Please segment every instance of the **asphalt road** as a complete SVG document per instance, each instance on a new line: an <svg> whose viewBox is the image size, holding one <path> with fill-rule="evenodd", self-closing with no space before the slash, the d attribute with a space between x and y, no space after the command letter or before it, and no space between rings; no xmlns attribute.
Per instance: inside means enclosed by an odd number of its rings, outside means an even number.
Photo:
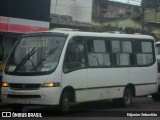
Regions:
<svg viewBox="0 0 160 120"><path fill-rule="evenodd" d="M67 114L57 112L57 108L50 106L28 106L24 107L23 112L24 113L41 113L42 115L42 117L77 117L139 117L139 115L145 117L148 115L150 115L153 117L160 117L160 102L153 102L152 98L150 97L143 97L139 98L134 98L131 106L127 108L123 108L117 105L111 101L103 101L95 102L83 103L76 105L73 106L73 110L72 112ZM0 112L11 112L9 111L15 112L11 110L10 106L2 105L0 105Z"/></svg>

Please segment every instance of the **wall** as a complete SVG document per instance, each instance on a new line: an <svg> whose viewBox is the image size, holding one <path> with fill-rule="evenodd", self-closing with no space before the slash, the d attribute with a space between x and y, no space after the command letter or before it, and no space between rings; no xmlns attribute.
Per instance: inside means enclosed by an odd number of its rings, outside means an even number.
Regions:
<svg viewBox="0 0 160 120"><path fill-rule="evenodd" d="M51 0L51 13L62 15L67 15L72 17L74 21L84 22L87 23L91 23L92 19L91 20L92 16L92 0Z"/></svg>

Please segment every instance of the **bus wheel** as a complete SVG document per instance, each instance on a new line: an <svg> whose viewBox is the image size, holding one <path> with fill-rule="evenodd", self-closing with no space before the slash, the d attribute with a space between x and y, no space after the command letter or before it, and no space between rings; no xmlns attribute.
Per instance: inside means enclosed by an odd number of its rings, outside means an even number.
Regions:
<svg viewBox="0 0 160 120"><path fill-rule="evenodd" d="M23 108L23 105L11 105L11 108L13 112L22 112Z"/></svg>
<svg viewBox="0 0 160 120"><path fill-rule="evenodd" d="M127 107L131 105L132 101L132 91L128 88L127 88L124 90L123 97L121 100L122 105L125 107Z"/></svg>
<svg viewBox="0 0 160 120"><path fill-rule="evenodd" d="M62 97L60 103L60 108L61 112L65 112L66 113L70 111L71 109L71 96L69 92L64 92L62 95Z"/></svg>
<svg viewBox="0 0 160 120"><path fill-rule="evenodd" d="M152 95L152 97L153 101L158 102L160 101L160 94L156 93Z"/></svg>

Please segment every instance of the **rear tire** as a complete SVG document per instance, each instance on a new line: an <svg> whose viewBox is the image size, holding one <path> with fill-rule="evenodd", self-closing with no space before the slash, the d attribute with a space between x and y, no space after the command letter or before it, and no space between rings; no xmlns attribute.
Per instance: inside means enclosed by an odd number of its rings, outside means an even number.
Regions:
<svg viewBox="0 0 160 120"><path fill-rule="evenodd" d="M158 87L158 92L154 94L152 94L152 97L153 101L158 102L160 101L160 87Z"/></svg>
<svg viewBox="0 0 160 120"><path fill-rule="evenodd" d="M152 98L154 102L159 102L160 100L160 95L156 94L154 94L153 93Z"/></svg>
<svg viewBox="0 0 160 120"><path fill-rule="evenodd" d="M132 91L128 88L127 87L124 91L122 101L122 105L125 107L127 107L131 105L132 101Z"/></svg>
<svg viewBox="0 0 160 120"><path fill-rule="evenodd" d="M132 92L129 88L125 88L123 95L123 97L122 98L114 99L114 104L115 102L116 106L123 107L127 107L131 105L132 101Z"/></svg>

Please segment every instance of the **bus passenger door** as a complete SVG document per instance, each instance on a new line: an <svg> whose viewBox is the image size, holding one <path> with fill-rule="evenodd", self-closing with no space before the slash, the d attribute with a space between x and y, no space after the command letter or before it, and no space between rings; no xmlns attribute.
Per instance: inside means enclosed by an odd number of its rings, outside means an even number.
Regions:
<svg viewBox="0 0 160 120"><path fill-rule="evenodd" d="M70 86L74 88L75 92L76 102L81 102L86 101L87 96L86 92L87 84L87 76L86 61L85 54L84 49L85 51L85 46L82 39L81 39L77 37L71 39L68 45L65 57L63 66L62 83L63 88Z"/></svg>

